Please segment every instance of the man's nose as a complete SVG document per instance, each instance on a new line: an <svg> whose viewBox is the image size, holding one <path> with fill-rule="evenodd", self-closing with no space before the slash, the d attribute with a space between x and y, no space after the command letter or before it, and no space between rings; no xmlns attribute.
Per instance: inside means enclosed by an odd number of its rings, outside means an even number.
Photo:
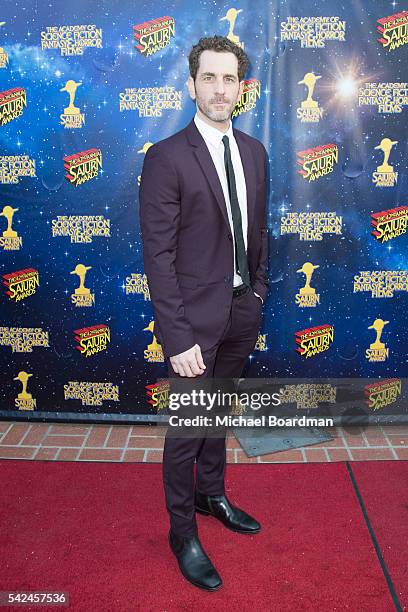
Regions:
<svg viewBox="0 0 408 612"><path fill-rule="evenodd" d="M215 93L222 95L225 93L225 85L224 80L223 78L219 78L216 80L215 87Z"/></svg>

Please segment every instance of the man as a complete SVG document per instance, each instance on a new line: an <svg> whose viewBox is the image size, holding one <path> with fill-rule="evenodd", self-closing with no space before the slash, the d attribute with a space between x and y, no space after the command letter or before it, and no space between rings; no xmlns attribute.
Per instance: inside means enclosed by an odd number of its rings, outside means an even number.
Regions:
<svg viewBox="0 0 408 612"><path fill-rule="evenodd" d="M201 38L189 55L190 76L187 83L190 96L196 103L196 115L186 128L150 147L145 157L140 188L140 218L145 268L155 316L154 332L163 349L170 377L211 378L240 378L248 356L255 346L260 326L262 304L266 297L268 284L267 275L268 246L266 196L268 157L263 143L232 127L231 114L243 91L244 78L249 62L244 51L225 37ZM225 495L224 480L226 461L225 436L169 437L170 426L165 441L163 460L163 477L167 508L170 518L169 542L183 575L194 585L212 591L222 586L222 580L199 541L194 511L213 516L230 529L240 533L257 533L261 528L257 521L231 503ZM196 460L196 483L193 477Z"/></svg>

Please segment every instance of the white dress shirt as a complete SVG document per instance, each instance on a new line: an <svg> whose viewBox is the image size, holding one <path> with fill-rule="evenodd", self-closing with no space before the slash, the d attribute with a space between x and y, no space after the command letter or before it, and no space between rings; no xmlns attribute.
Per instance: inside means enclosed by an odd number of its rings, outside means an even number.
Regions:
<svg viewBox="0 0 408 612"><path fill-rule="evenodd" d="M243 237L246 251L247 249L247 237L248 227L247 204L247 194L245 178L243 167L238 147L233 133L231 120L230 120L228 129L225 133L203 121L196 112L194 119L195 125L200 132L207 146L216 169L222 188L226 205L232 236L234 236L233 220L229 195L228 184L224 160L224 143L221 141L224 135L228 136L230 146L231 156L234 171L238 200L241 213ZM235 240L233 240L234 271L233 286L235 287L242 284L242 279L236 268L235 253ZM263 302L262 297L255 293Z"/></svg>

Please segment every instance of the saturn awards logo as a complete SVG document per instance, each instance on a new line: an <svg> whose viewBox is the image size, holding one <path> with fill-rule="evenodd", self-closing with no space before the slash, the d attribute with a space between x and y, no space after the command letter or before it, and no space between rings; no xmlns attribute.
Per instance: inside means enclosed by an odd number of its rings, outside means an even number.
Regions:
<svg viewBox="0 0 408 612"><path fill-rule="evenodd" d="M245 112L247 112L255 108L257 101L260 97L260 80L253 78L244 81L244 88L243 92L234 109L231 116L233 118Z"/></svg>
<svg viewBox="0 0 408 612"><path fill-rule="evenodd" d="M151 20L135 26L133 27L134 37L137 42L136 49L145 57L147 57L170 45L171 40L175 35L175 21L173 17L165 16L160 18Z"/></svg>
<svg viewBox="0 0 408 612"><path fill-rule="evenodd" d="M68 173L65 176L66 180L75 186L81 185L85 182L93 179L98 176L99 172L102 171L102 151L96 147L88 150L77 153L64 157L64 167Z"/></svg>
<svg viewBox="0 0 408 612"><path fill-rule="evenodd" d="M369 362L382 362L386 360L389 356L389 348L386 347L385 343L380 340L383 334L384 325L388 325L389 321L385 321L380 318L374 320L372 325L367 328L372 329L376 332L376 338L374 342L370 344L370 347L366 351L366 357Z"/></svg>
<svg viewBox="0 0 408 612"><path fill-rule="evenodd" d="M11 301L18 302L36 293L36 291L39 285L39 271L33 268L29 268L20 270L3 275L3 283L6 288L5 294L9 296Z"/></svg>
<svg viewBox="0 0 408 612"><path fill-rule="evenodd" d="M374 411L383 408L396 402L401 393L402 385L401 379L394 378L384 380L367 385L364 390L367 404L370 409Z"/></svg>
<svg viewBox="0 0 408 612"><path fill-rule="evenodd" d="M104 324L99 324L93 326L75 330L75 339L78 343L76 347L83 357L88 357L96 353L107 350L107 346L110 342L111 336L109 327Z"/></svg>
<svg viewBox="0 0 408 612"><path fill-rule="evenodd" d="M169 404L169 400L170 382L166 379L156 381L158 382L151 384L145 386L148 404L157 412L168 408Z"/></svg>
<svg viewBox="0 0 408 612"><path fill-rule="evenodd" d="M333 172L335 163L338 163L338 146L332 143L315 147L297 153L297 163L302 167L298 172L303 178L309 182L314 181L328 174Z"/></svg>
<svg viewBox="0 0 408 612"><path fill-rule="evenodd" d="M404 234L407 232L408 215L408 206L403 205L399 207L371 214L371 224L375 229L370 233L381 243L387 242L387 241Z"/></svg>
<svg viewBox="0 0 408 612"><path fill-rule="evenodd" d="M309 328L295 332L295 341L297 345L296 351L301 357L308 358L328 350L332 344L334 339L334 326L327 324Z"/></svg>
<svg viewBox="0 0 408 612"><path fill-rule="evenodd" d="M310 72L305 74L302 80L298 81L298 85L304 85L307 89L307 98L301 102L301 106L297 110L297 118L303 123L317 123L323 118L323 108L319 107L318 101L313 99L313 94L317 80L322 77Z"/></svg>
<svg viewBox="0 0 408 612"><path fill-rule="evenodd" d="M77 82L71 79L66 82L63 88L60 89L60 92L66 92L69 96L69 102L68 106L64 108L64 112L60 116L60 123L66 128L72 129L81 128L85 122L85 115L81 111L74 103L78 87L83 84L81 82Z"/></svg>
<svg viewBox="0 0 408 612"><path fill-rule="evenodd" d="M382 37L376 40L388 51L392 51L407 43L408 41L408 11L405 11L386 17L376 20L380 25L376 27L380 33Z"/></svg>
<svg viewBox="0 0 408 612"><path fill-rule="evenodd" d="M393 187L397 182L398 172L394 172L394 168L389 163L389 159L391 150L399 141L393 141L388 138L383 138L380 143L374 148L383 151L383 162L377 167L377 171L373 173L373 181L377 187Z"/></svg>
<svg viewBox="0 0 408 612"><path fill-rule="evenodd" d="M150 363L159 363L164 362L164 357L161 345L157 341L156 337L154 333L154 321L151 321L147 327L145 327L143 331L151 332L152 336L152 340L144 351L144 359Z"/></svg>
<svg viewBox="0 0 408 612"><path fill-rule="evenodd" d="M74 270L70 271L70 275L77 275L79 279L79 287L75 288L74 294L71 294L71 300L74 305L78 307L92 307L95 303L95 294L91 293L90 289L85 286L85 276L88 271L93 268L80 263L76 265Z"/></svg>
<svg viewBox="0 0 408 612"><path fill-rule="evenodd" d="M33 410L36 406L36 399L33 398L31 393L27 392L28 379L34 375L31 374L24 371L20 371L17 376L13 380L21 382L22 388L18 395L15 399L15 406L20 410Z"/></svg>
<svg viewBox="0 0 408 612"><path fill-rule="evenodd" d="M26 90L21 87L16 87L0 93L0 127L21 116L25 107L27 106Z"/></svg>
<svg viewBox="0 0 408 612"><path fill-rule="evenodd" d="M297 270L297 273L303 273L305 277L305 285L301 287L295 298L296 304L300 307L316 307L320 302L320 295L316 293L316 289L310 285L312 276L315 270L319 268L319 265L315 265L310 262L305 262L300 269Z"/></svg>

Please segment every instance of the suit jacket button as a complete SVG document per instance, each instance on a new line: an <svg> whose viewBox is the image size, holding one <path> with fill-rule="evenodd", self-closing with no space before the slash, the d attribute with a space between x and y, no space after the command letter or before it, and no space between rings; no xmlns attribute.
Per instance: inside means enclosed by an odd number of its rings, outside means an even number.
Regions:
<svg viewBox="0 0 408 612"><path fill-rule="evenodd" d="M225 278L224 276L224 281L227 283L231 281L231 277L230 276L226 276Z"/></svg>
<svg viewBox="0 0 408 612"><path fill-rule="evenodd" d="M232 240L232 234L230 233L228 234L227 235L228 239L231 240Z"/></svg>

